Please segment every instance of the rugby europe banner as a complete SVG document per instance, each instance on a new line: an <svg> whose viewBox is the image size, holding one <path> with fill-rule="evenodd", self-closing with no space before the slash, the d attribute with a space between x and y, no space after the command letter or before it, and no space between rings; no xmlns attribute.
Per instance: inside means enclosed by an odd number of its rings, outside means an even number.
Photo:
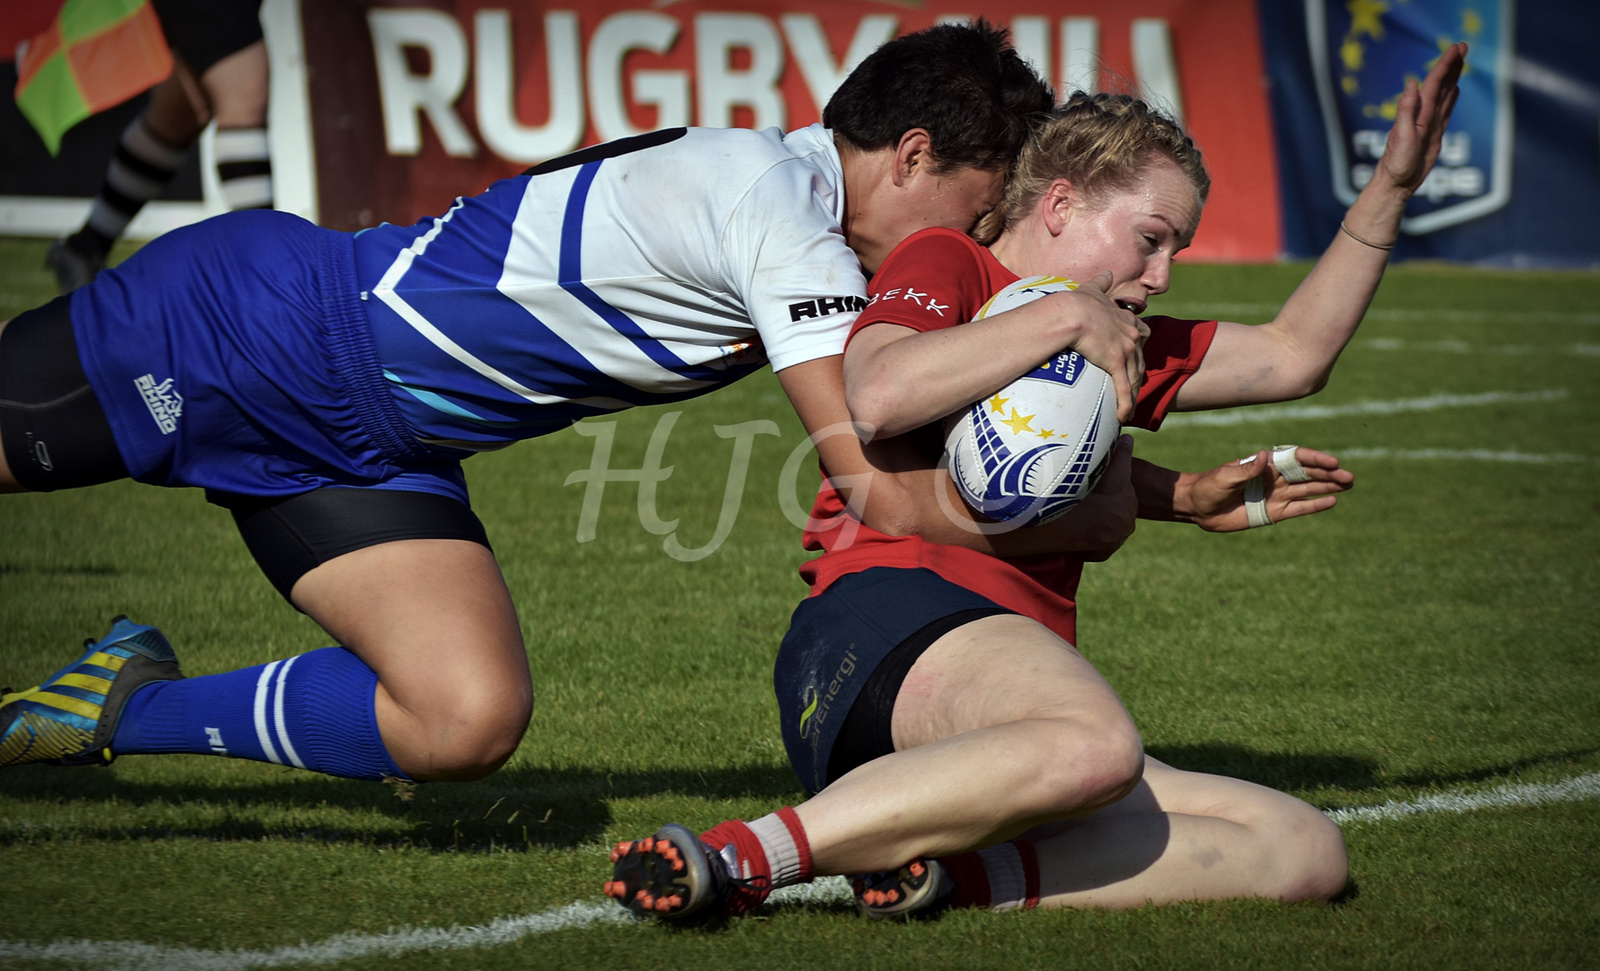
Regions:
<svg viewBox="0 0 1600 971"><path fill-rule="evenodd" d="M1570 3L1559 0L1263 0L1259 8L1272 91L1280 172L1284 173L1283 219L1285 254L1304 258L1319 255L1380 155L1406 77L1420 77L1449 43L1465 40L1470 46L1468 66L1438 164L1407 209L1395 257L1445 259L1513 266L1600 267L1600 65L1593 47L1600 35L1600 3Z"/></svg>
<svg viewBox="0 0 1600 971"><path fill-rule="evenodd" d="M839 81L870 51L892 36L978 13L1011 30L1016 46L1064 94L1076 88L1136 92L1179 116L1195 135L1215 181L1203 225L1186 260L1243 261L1316 256L1334 233L1344 209L1371 175L1407 76L1421 77L1445 45L1465 39L1472 50L1440 164L1410 206L1396 255L1510 265L1600 267L1600 61L1591 49L1600 32L1600 3L1553 0L993 0L981 10L955 0L452 0L264 0L261 13L272 69L270 132L277 205L345 231L427 217L540 160L611 138L677 125L800 127L815 122ZM122 129L140 107L136 100L73 127L55 159L11 103L0 106L0 232L57 236L81 222ZM130 234L142 238L222 209L204 138L199 166L191 163L164 200L146 207ZM47 20L60 0L9 0ZM5 17L0 19L0 60L7 56Z"/></svg>

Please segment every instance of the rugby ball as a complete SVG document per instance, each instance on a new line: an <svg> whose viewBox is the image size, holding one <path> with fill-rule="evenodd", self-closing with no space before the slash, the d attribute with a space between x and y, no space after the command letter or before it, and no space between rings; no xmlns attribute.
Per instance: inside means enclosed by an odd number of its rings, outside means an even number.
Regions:
<svg viewBox="0 0 1600 971"><path fill-rule="evenodd" d="M1095 487L1120 434L1115 388L1109 375L1073 351L1065 351L996 393L947 419L945 455L952 478L966 503L982 516L1020 526L1046 522L1072 509ZM994 295L975 316L979 319L1010 310L1050 293L1075 289L1078 284L1058 277L1042 276L1017 280Z"/></svg>

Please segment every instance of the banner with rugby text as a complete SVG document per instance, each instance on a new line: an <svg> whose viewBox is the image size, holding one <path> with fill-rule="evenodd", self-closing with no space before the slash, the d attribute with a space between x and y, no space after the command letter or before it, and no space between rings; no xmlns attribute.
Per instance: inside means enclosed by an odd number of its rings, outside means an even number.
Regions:
<svg viewBox="0 0 1600 971"><path fill-rule="evenodd" d="M1063 93L1078 87L1137 92L1180 115L1196 136L1216 183L1189 260L1255 261L1318 255L1375 163L1404 78L1424 73L1441 45L1466 39L1473 50L1439 168L1411 204L1395 259L1434 258L1517 266L1600 267L1600 190L1600 61L1590 49L1600 27L1600 5L1538 0L999 0L981 13L1012 31L1016 45ZM345 231L442 214L453 201L544 158L639 130L683 124L799 127L814 122L833 87L869 50L890 37L979 11L949 0L263 0L261 15L272 67L271 147L277 206ZM13 102L0 103L0 233L54 237L80 226L121 132L143 105L138 97L72 127L55 158ZM144 207L128 235L143 239L223 209L204 137L197 153L161 200ZM0 24L0 83L19 78L10 50L47 24L62 0L12 0Z"/></svg>
<svg viewBox="0 0 1600 971"><path fill-rule="evenodd" d="M305 57L311 75L320 221L345 230L442 213L453 200L538 161L585 145L660 127L691 125L796 128L819 120L822 106L845 73L884 40L946 19L966 20L973 9L950 0L915 3L854 0L691 0L661 5L642 0L518 1L436 0L418 3L319 2L302 5ZM1195 134L1216 179L1205 223L1190 255L1195 259L1256 260L1273 258L1280 250L1271 131L1253 0L1018 0L987 7L983 15L1013 31L1016 46L1064 91L1077 87L1139 91L1182 116Z"/></svg>

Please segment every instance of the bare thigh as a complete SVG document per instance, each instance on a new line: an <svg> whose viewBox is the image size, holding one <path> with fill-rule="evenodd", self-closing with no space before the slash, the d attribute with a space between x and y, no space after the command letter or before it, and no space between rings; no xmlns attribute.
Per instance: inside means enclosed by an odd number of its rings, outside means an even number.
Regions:
<svg viewBox="0 0 1600 971"><path fill-rule="evenodd" d="M1011 838L1038 823L1088 812L1124 797L1137 782L1143 761L1137 732L1111 685L1070 645L1033 620L1014 615L995 615L970 622L936 640L913 665L898 694L891 723L896 751L858 766L796 809L809 836L818 873L851 873L897 866L916 857L961 852Z"/></svg>
<svg viewBox="0 0 1600 971"><path fill-rule="evenodd" d="M1158 813L1217 818L1249 825L1280 814L1296 814L1306 810L1323 815L1301 800L1284 792L1241 779L1175 768L1147 755L1144 774L1139 786L1124 799L1082 818L1038 827L1030 836L1044 836L1080 825L1095 817Z"/></svg>
<svg viewBox="0 0 1600 971"><path fill-rule="evenodd" d="M943 636L926 650L909 672L896 699L892 727L896 749L903 750L1004 723L1043 718L1062 718L1132 725L1115 690L1074 647L1037 622L1013 613L981 618Z"/></svg>
<svg viewBox="0 0 1600 971"><path fill-rule="evenodd" d="M383 543L334 558L303 575L291 591L292 601L378 674L377 712L380 730L393 758L404 771L418 779L467 779L489 774L509 757L524 732L532 705L532 688L527 655L515 610L496 561L487 547L468 541L420 539Z"/></svg>
<svg viewBox="0 0 1600 971"><path fill-rule="evenodd" d="M1147 757L1143 778L1126 798L1087 815L1036 826L1024 835L1037 846L1044 905L1125 907L1187 899L1266 897L1290 901L1330 899L1343 889L1349 870L1341 831L1324 813L1291 795L1239 779L1181 770Z"/></svg>

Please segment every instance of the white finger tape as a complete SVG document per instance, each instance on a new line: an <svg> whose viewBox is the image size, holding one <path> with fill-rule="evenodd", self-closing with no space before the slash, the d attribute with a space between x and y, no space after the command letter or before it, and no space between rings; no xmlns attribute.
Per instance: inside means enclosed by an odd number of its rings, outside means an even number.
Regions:
<svg viewBox="0 0 1600 971"><path fill-rule="evenodd" d="M1295 453L1298 446L1292 445L1276 445L1272 451L1272 460L1275 467L1288 483L1302 483L1310 481L1310 477L1298 461Z"/></svg>
<svg viewBox="0 0 1600 971"><path fill-rule="evenodd" d="M1245 507L1250 528L1272 525L1272 520L1268 514L1265 500L1265 488L1262 476L1252 479L1246 484L1244 493Z"/></svg>

